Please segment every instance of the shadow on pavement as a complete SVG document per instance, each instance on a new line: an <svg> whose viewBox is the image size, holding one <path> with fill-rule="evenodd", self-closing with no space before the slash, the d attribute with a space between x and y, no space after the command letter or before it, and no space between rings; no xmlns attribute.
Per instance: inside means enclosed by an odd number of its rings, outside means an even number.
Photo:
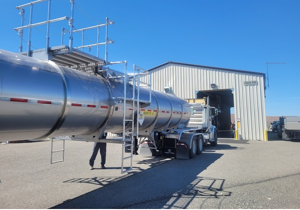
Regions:
<svg viewBox="0 0 300 210"><path fill-rule="evenodd" d="M268 141L284 141L282 139L277 136L277 132L274 132L268 131Z"/></svg>
<svg viewBox="0 0 300 210"><path fill-rule="evenodd" d="M218 141L220 143L227 143L242 144L248 144L248 140L236 140L233 138L219 138Z"/></svg>
<svg viewBox="0 0 300 210"><path fill-rule="evenodd" d="M130 173L121 177L95 177L87 179L74 179L66 181L68 184L74 182L79 183L98 184L100 188L80 196L73 199L67 200L60 204L53 207L61 209L72 208L78 209L81 208L136 208L186 208L193 199L200 196L206 197L217 198L220 196L230 196L232 192L227 192L223 191L224 179L199 177L199 174L224 155L217 153L205 153L192 159L188 160L180 160L176 159L169 161L161 162L160 158L148 169L143 171L142 173L138 172ZM190 201L182 203L177 201L183 196ZM144 164L142 160L139 164Z"/></svg>
<svg viewBox="0 0 300 210"><path fill-rule="evenodd" d="M232 146L228 144L224 144L224 142L226 142L231 143L228 141L219 141L217 146L213 146L209 144L208 144L204 146L204 151L207 152L214 152L220 150L241 150L245 149L244 147L234 146ZM248 141L240 140L244 142L245 143L238 143L241 144L247 144L246 142ZM236 141L237 144L239 140L233 140L231 141Z"/></svg>

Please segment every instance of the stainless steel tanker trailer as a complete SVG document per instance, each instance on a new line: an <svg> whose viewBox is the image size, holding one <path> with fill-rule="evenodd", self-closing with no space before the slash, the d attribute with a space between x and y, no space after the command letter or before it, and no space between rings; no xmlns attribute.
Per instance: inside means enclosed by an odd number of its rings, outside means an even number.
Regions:
<svg viewBox="0 0 300 210"><path fill-rule="evenodd" d="M103 133L113 133L125 136L121 141L126 142L127 137L139 139L144 139L139 146L151 145L148 148L157 154L171 154L178 158L188 159L202 152L203 144L209 142L215 146L217 141L216 127L210 124L214 114L209 113L212 109L208 106L202 106L198 104L191 105L176 96L137 87L119 78L108 78L104 76L103 71L96 71L92 74L60 66L51 61L44 61L22 55L0 50L0 141L11 141L41 139L64 136L68 136L73 140L108 142L116 142L116 139L103 138ZM187 127L192 116L197 116L201 108L203 113L207 113L203 123L191 127ZM138 130L133 130L133 125L137 125ZM189 124L193 126L193 121Z"/></svg>

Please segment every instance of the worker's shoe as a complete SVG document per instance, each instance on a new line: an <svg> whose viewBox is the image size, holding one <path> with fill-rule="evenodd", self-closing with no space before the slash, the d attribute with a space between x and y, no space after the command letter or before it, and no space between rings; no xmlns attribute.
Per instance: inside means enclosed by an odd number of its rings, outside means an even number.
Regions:
<svg viewBox="0 0 300 210"><path fill-rule="evenodd" d="M90 170L93 170L94 169L93 166L90 166Z"/></svg>
<svg viewBox="0 0 300 210"><path fill-rule="evenodd" d="M103 164L101 167L102 169L106 169L106 168Z"/></svg>

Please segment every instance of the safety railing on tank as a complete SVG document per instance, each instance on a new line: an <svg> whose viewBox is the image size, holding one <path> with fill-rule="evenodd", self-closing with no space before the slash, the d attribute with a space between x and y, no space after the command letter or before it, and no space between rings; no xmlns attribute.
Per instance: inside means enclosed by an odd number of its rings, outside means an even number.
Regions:
<svg viewBox="0 0 300 210"><path fill-rule="evenodd" d="M82 32L81 33L82 40L81 41L81 46L75 47L73 48L76 49L81 49L83 52L84 48L88 48L90 52L93 46L94 48L96 45L97 49L97 57L99 57L99 46L101 45L105 45L105 57L104 59L106 64L108 64L108 44L110 44L114 43L114 41L108 38L108 26L114 24L114 22L108 18L106 16L106 23L92 26L84 28L73 30L73 34ZM85 44L85 32L92 29L97 29L97 37L96 35L97 40L96 43L90 44ZM104 42L100 42L100 28L106 26L105 40ZM61 45L63 45L64 41L64 36L66 32L70 33L70 31L64 28L62 28L61 35Z"/></svg>
<svg viewBox="0 0 300 210"><path fill-rule="evenodd" d="M107 17L105 23L79 29L75 29L73 22L74 22L74 10L75 0L70 0L71 6L71 17L64 16L59 18L54 19L50 19L51 7L51 0L38 0L31 2L15 7L20 11L21 21L21 26L13 29L17 31L20 38L19 53L23 52L24 31L24 29L28 29L27 52L27 56L31 56L32 40L32 28L43 25L47 24L46 37L46 43L45 50L48 54L49 49L50 37L50 24L55 22L67 20L69 26L69 30L65 28L62 28L61 33L61 43L63 46L64 40L64 35L67 31L69 34L69 43L68 41L69 52L72 52L73 49L82 49L87 48L91 49L93 47L97 46L97 57L99 58L99 45L105 45L105 62L108 63L108 44L114 43L114 41L108 38L108 26L115 23ZM47 19L41 22L33 23L33 5L47 1L48 1L47 12ZM84 33L88 30L97 28L97 41L92 44L85 44L84 42L85 38ZM82 36L81 46L73 47L74 42L73 38L73 34L81 32ZM100 42L99 37L100 31L100 27L103 27L106 26L105 38L105 42ZM24 7L30 7L29 18L29 23L26 25L24 25L25 19L24 15L25 13Z"/></svg>
<svg viewBox="0 0 300 210"><path fill-rule="evenodd" d="M23 29L29 28L28 29L28 33L27 52L27 56L30 56L31 46L31 36L32 28L38 26L47 24L46 39L46 51L48 51L49 47L49 41L50 23L66 20L69 21L70 30L71 34L69 38L70 43L69 41L70 50L72 47L72 42L73 20L74 2L75 1L71 0L71 9L72 13L71 18L70 18L66 16L59 18L54 19L50 19L51 5L51 0L39 0L31 2L15 7L20 11L21 21L21 26L13 29L19 32L18 33L20 37L20 41L19 52L23 52L23 43L22 45L23 39ZM47 20L45 21L40 22L36 23L32 23L33 17L33 6L44 1L48 1L47 14ZM24 8L26 7L30 7L29 23L28 25L24 25L25 18L24 17L25 12Z"/></svg>

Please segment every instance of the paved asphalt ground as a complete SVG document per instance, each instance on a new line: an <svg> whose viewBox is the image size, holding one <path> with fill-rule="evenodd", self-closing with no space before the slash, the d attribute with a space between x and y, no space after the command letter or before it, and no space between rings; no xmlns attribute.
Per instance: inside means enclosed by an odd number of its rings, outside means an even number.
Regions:
<svg viewBox="0 0 300 210"><path fill-rule="evenodd" d="M240 141L229 139L221 139L217 147L206 146L202 155L190 160L181 160L165 158L134 156L133 164L134 168L132 172L121 175L120 171L121 157L121 145L108 144L107 153L107 170L100 169L100 161L98 155L96 170L89 170L88 161L92 151L93 143L66 141L65 163L50 164L50 142L45 141L21 143L11 143L0 146L0 208L43 208L127 208L131 209L138 208L187 208L191 209L208 208L295 208L300 209L300 141L281 141L274 138L269 141Z"/></svg>

